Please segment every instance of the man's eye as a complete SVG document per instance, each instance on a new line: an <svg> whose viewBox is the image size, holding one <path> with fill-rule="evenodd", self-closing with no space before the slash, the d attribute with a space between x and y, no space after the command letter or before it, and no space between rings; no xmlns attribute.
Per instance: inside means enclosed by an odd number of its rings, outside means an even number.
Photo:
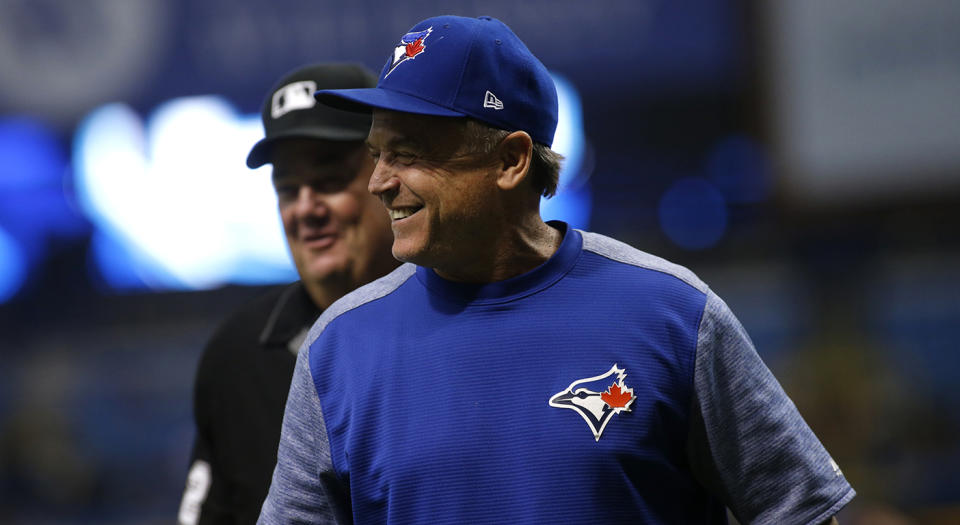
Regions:
<svg viewBox="0 0 960 525"><path fill-rule="evenodd" d="M311 186L315 191L322 193L336 193L342 191L347 188L354 178L348 175L338 175L336 176L330 176L314 182Z"/></svg>
<svg viewBox="0 0 960 525"><path fill-rule="evenodd" d="M408 152L398 152L393 155L397 161L403 164L410 164L416 159L416 155L412 153Z"/></svg>
<svg viewBox="0 0 960 525"><path fill-rule="evenodd" d="M276 186L275 189L277 195L282 199L287 199L295 197L297 192L297 188L290 186Z"/></svg>

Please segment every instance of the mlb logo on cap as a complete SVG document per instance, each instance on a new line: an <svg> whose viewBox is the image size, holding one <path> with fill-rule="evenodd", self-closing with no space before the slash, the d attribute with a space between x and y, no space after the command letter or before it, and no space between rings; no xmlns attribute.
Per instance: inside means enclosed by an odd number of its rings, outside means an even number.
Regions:
<svg viewBox="0 0 960 525"><path fill-rule="evenodd" d="M271 90L262 107L261 116L265 136L253 146L247 158L247 167L257 168L271 161L271 152L276 141L291 138L306 138L339 141L362 141L366 136L371 123L370 115L339 110L318 103L312 94L319 88L337 89L374 87L376 80L375 74L359 64L343 63L318 63L301 67L285 75Z"/></svg>
<svg viewBox="0 0 960 525"><path fill-rule="evenodd" d="M504 23L489 17L469 18L454 16L439 16L422 21L400 37L383 68L376 89L321 90L316 93L318 100L329 105L357 111L377 108L403 112L438 116L471 117L495 127L509 131L526 131L533 140L548 146L552 145L558 118L558 103L556 89L548 70Z"/></svg>
<svg viewBox="0 0 960 525"><path fill-rule="evenodd" d="M272 118L276 119L291 111L301 109L308 109L316 105L316 101L313 95L317 88L316 82L309 80L305 80L286 85L276 91L272 97L271 112Z"/></svg>

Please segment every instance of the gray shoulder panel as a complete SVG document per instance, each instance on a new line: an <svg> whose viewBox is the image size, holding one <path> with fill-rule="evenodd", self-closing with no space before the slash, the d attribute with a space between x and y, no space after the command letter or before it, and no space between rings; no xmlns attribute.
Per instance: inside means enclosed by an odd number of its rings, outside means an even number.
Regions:
<svg viewBox="0 0 960 525"><path fill-rule="evenodd" d="M333 468L325 422L310 365L311 346L326 326L339 315L384 296L395 290L415 273L416 266L406 263L389 274L346 295L326 309L311 329L299 352L287 400L276 464L270 489L262 507L258 524L267 525L341 522L350 519L336 514L349 510L349 502L342 499L344 492Z"/></svg>
<svg viewBox="0 0 960 525"><path fill-rule="evenodd" d="M261 509L258 525L310 524L334 524L334 501L331 501L323 482L324 474L330 471L331 460L325 425L309 365L309 347L299 353L291 383L282 425L276 464L270 488Z"/></svg>
<svg viewBox="0 0 960 525"><path fill-rule="evenodd" d="M820 523L828 519L854 497L855 493L831 457L798 412L795 406L757 354L745 330L721 298L710 291L700 327L695 368L693 409L688 447L692 470L703 484L721 497L741 522L764 524L799 523Z"/></svg>
<svg viewBox="0 0 960 525"><path fill-rule="evenodd" d="M578 230L583 238L583 249L615 261L668 274L677 278L703 293L707 293L709 287L702 281L689 269L648 253L642 251L622 242L600 234Z"/></svg>
<svg viewBox="0 0 960 525"><path fill-rule="evenodd" d="M397 289L416 273L416 264L406 263L397 268L392 272L383 277L365 285L342 297L325 310L311 328L302 348L311 346L319 335L332 320L341 315L362 305L385 296Z"/></svg>

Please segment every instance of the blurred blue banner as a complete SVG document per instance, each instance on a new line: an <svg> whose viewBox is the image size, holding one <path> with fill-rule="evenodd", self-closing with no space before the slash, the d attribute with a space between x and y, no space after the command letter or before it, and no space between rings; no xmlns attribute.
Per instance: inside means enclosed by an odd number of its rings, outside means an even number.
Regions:
<svg viewBox="0 0 960 525"><path fill-rule="evenodd" d="M17 75L0 74L0 115L16 107L68 125L95 105L122 99L141 111L175 96L221 93L249 113L255 110L267 88L282 74L306 62L326 60L357 60L379 71L395 41L419 20L440 14L491 15L506 22L550 69L568 76L588 96L612 88L634 93L710 89L735 79L739 34L731 0L698 0L678 3L661 0L615 0L591 4L569 0L489 0L481 4L469 0L388 2L370 0L349 2L282 0L208 0L200 2L184 0L89 0L81 3L56 0L11 0L0 3L0 72L17 71Z"/></svg>

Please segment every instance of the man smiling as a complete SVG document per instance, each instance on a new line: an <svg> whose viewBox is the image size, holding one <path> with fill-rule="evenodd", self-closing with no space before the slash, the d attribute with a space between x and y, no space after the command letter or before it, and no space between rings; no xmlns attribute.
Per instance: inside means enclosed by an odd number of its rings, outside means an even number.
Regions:
<svg viewBox="0 0 960 525"><path fill-rule="evenodd" d="M539 198L555 193L561 158L550 149L557 122L557 95L549 73L512 31L496 19L443 16L422 21L400 38L374 89L320 90L319 100L340 107L372 111L373 121L366 144L377 163L368 187L388 209L394 236L392 254L408 264L335 302L317 321L299 355L286 410L274 478L260 517L260 523L391 523L406 524L580 523L725 524L727 506L743 523L825 523L855 494L759 357L727 305L690 271L606 237L540 219Z"/></svg>

